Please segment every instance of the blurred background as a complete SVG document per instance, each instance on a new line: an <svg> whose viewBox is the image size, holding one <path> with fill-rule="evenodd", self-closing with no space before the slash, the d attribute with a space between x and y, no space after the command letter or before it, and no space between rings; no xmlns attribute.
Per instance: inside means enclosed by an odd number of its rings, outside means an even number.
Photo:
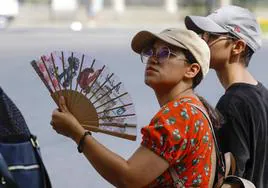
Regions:
<svg viewBox="0 0 268 188"><path fill-rule="evenodd" d="M138 119L137 141L133 142L101 134L92 134L96 139L110 149L127 160L141 143L140 128L149 123L154 114L159 110L159 106L152 90L143 84L144 66L140 61L140 57L131 50L130 45L132 37L139 31L143 29L158 32L169 27L184 27L183 20L186 15L206 15L217 8L229 4L233 4L248 8L255 13L263 30L263 47L255 53L249 65L250 72L268 88L268 78L267 74L268 66L267 62L268 46L267 34L268 30L268 0L262 0L0 0L0 85L14 101L22 112L33 134L37 135L40 144L44 162L47 167L54 188L82 188L86 187L97 188L112 187L94 169L81 154L77 153L76 144L69 139L55 133L49 124L52 111L57 108L45 87L30 65L31 61L55 50L66 51L75 51L87 54L94 57L110 68L123 82L126 89L130 94L134 102ZM224 91L217 79L214 71L210 71L207 77L197 88L197 92L215 106Z"/></svg>
<svg viewBox="0 0 268 188"><path fill-rule="evenodd" d="M154 24L177 22L184 18L184 15L189 14L206 15L218 7L231 4L237 5L248 8L255 13L265 30L266 30L268 0L0 0L0 27L4 28L9 27L15 28L22 27L70 27L74 30L79 30L83 28L105 27L118 26L129 27L130 25L145 24L147 23Z"/></svg>

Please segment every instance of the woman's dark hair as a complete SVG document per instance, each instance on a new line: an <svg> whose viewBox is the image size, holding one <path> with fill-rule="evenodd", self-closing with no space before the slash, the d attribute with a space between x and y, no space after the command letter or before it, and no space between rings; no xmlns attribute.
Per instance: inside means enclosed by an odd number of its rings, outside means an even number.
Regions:
<svg viewBox="0 0 268 188"><path fill-rule="evenodd" d="M207 112L214 128L219 129L221 126L221 122L222 118L220 114L217 109L213 108L207 101L206 99L205 99L201 96L197 95L199 99L202 103L206 109Z"/></svg>
<svg viewBox="0 0 268 188"><path fill-rule="evenodd" d="M202 103L206 109L207 112L212 123L213 127L217 129L220 128L221 117L219 112L214 108L201 96L197 95L199 99ZM199 71L197 75L194 77L193 82L192 88L194 89L197 85L199 85L203 77L202 71ZM190 51L188 50L183 50L183 52L186 57L186 58L190 64L197 62L197 61Z"/></svg>
<svg viewBox="0 0 268 188"><path fill-rule="evenodd" d="M190 51L188 50L183 50L183 52L185 56L188 61L187 62L191 64L194 63L198 62L197 61ZM201 81L203 78L203 76L202 71L199 71L197 75L194 77L193 82L192 88L194 89L197 85L199 85Z"/></svg>

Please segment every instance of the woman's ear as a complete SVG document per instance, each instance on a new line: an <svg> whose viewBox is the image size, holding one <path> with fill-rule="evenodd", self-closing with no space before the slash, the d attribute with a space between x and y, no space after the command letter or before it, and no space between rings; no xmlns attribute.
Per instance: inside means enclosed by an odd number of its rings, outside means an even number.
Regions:
<svg viewBox="0 0 268 188"><path fill-rule="evenodd" d="M195 77L201 69L200 65L197 63L192 63L191 65L190 63L186 71L184 77L185 75L185 78L191 79Z"/></svg>

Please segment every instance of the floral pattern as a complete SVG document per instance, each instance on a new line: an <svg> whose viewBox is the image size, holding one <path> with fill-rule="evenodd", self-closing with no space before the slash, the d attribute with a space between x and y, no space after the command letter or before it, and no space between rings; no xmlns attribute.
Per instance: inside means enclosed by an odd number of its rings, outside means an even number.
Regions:
<svg viewBox="0 0 268 188"><path fill-rule="evenodd" d="M170 166L174 168L178 176L183 187L208 187L211 167L211 162L210 158L212 153L213 139L207 120L199 110L188 103L192 103L203 107L202 103L194 98L188 97L172 101L163 106L157 114L153 118L148 126L146 126L141 130L143 137L141 144L153 151L158 155L162 157L169 162ZM147 186L148 187L172 187L174 183L168 170Z"/></svg>

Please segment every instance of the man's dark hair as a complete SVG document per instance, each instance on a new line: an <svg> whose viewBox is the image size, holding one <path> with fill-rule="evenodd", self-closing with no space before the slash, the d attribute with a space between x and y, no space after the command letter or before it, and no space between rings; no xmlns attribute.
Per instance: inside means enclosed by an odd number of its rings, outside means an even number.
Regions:
<svg viewBox="0 0 268 188"><path fill-rule="evenodd" d="M249 63L254 52L249 46L246 46L244 54L244 61L245 59L244 63L246 67L248 67Z"/></svg>
<svg viewBox="0 0 268 188"><path fill-rule="evenodd" d="M245 67L248 67L249 63L254 52L251 48L247 45L244 52L242 56L244 59L244 63ZM230 36L236 39L233 39L235 40L237 39L238 40L240 39L236 36L232 34L227 34Z"/></svg>

